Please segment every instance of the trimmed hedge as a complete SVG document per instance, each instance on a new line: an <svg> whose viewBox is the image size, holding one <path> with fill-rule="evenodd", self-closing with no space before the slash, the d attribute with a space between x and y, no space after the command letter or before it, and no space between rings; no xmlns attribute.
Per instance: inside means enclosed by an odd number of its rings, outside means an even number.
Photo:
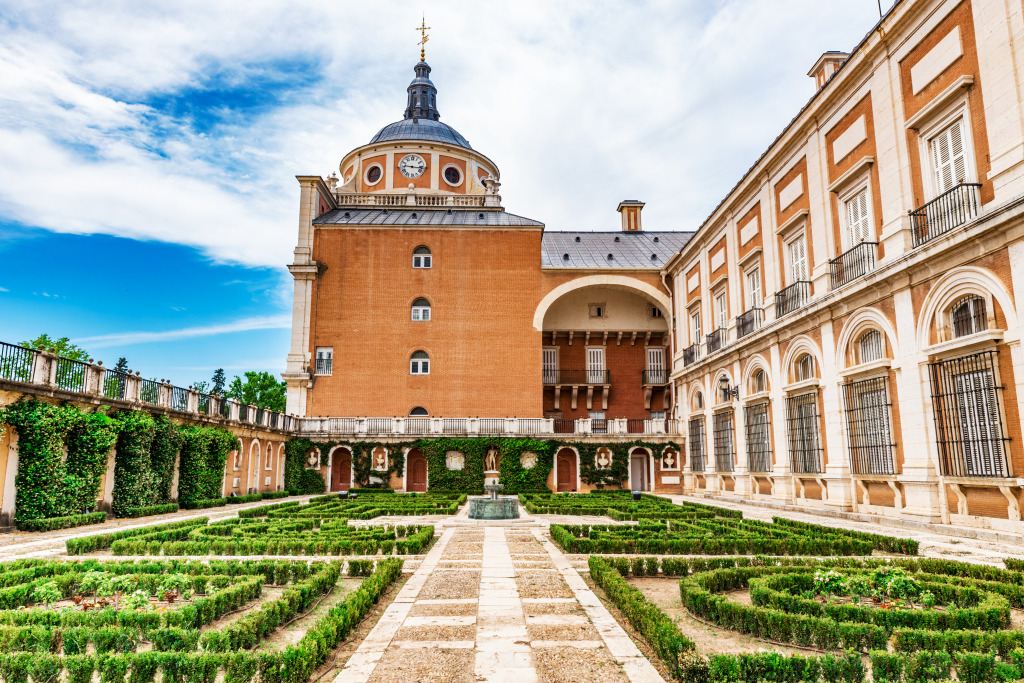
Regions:
<svg viewBox="0 0 1024 683"><path fill-rule="evenodd" d="M20 531L39 532L57 530L101 523L106 521L107 515L104 511L59 517L18 520L15 527Z"/></svg>
<svg viewBox="0 0 1024 683"><path fill-rule="evenodd" d="M67 539L65 543L67 555L79 555L98 550L109 548L114 541L163 533L177 534L179 536L186 536L188 531L194 527L206 525L209 520L206 516L193 519L185 520L159 525L149 526L77 538Z"/></svg>
<svg viewBox="0 0 1024 683"><path fill-rule="evenodd" d="M214 507L221 507L227 505L229 500L228 498L215 498L213 499L208 499L194 500L180 503L182 508L187 510L196 509L206 509Z"/></svg>
<svg viewBox="0 0 1024 683"><path fill-rule="evenodd" d="M169 503L167 504L155 505L136 508L131 508L127 510L120 516L127 518L135 518L173 513L179 511L179 505L176 503Z"/></svg>

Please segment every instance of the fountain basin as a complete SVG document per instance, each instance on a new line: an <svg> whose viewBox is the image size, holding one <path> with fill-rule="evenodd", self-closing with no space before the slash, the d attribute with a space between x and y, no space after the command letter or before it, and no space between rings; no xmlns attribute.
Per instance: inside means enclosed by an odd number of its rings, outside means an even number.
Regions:
<svg viewBox="0 0 1024 683"><path fill-rule="evenodd" d="M468 516L472 519L490 520L513 519L519 519L518 499L510 497L495 497L493 498L470 498Z"/></svg>

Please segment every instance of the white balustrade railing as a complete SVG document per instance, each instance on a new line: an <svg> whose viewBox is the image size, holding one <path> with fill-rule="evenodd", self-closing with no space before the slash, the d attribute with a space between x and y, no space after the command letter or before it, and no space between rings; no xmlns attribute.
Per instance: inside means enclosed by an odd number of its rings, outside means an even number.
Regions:
<svg viewBox="0 0 1024 683"><path fill-rule="evenodd" d="M428 417L388 418L296 418L291 418L291 426L298 436L336 437L389 436L397 437L462 436L529 436L546 437L555 435L555 420L550 418L450 418ZM560 422L572 422L572 431L560 427L558 434L564 437L574 435L600 437L611 435L621 437L644 435L659 436L675 436L683 433L677 420L669 419L644 419L628 420L624 418L595 421L588 418Z"/></svg>
<svg viewBox="0 0 1024 683"><path fill-rule="evenodd" d="M423 207L467 207L476 208L496 206L500 204L500 198L495 195L426 195L411 193L390 194L382 193L362 193L336 192L335 196L340 206L369 206L392 207L410 206Z"/></svg>

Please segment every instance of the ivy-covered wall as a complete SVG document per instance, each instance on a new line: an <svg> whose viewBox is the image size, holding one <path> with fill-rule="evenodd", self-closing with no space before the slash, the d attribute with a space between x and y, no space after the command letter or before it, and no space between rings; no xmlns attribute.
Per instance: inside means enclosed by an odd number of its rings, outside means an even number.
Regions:
<svg viewBox="0 0 1024 683"><path fill-rule="evenodd" d="M221 497L226 460L229 452L241 448L238 437L222 428L188 426L181 428L182 446L181 444L178 486L178 500L182 507L188 507L198 501Z"/></svg>
<svg viewBox="0 0 1024 683"><path fill-rule="evenodd" d="M319 449L322 457L326 458L331 446L334 442L314 442L308 439L292 439L285 444L285 465L284 484L285 490L302 494L314 494L323 493L326 489L326 484L320 471L307 469L305 465L308 452L313 448Z"/></svg>

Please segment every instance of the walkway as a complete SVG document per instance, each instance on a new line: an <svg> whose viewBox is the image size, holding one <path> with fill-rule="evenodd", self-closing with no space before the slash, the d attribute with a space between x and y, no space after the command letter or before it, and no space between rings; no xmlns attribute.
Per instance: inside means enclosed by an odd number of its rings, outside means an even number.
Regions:
<svg viewBox="0 0 1024 683"><path fill-rule="evenodd" d="M466 510L443 524L442 535L336 679L335 683L396 683L400 681L553 683L590 682L654 683L664 681L563 555L546 537L546 524L531 519L516 523L474 522L466 518Z"/></svg>

